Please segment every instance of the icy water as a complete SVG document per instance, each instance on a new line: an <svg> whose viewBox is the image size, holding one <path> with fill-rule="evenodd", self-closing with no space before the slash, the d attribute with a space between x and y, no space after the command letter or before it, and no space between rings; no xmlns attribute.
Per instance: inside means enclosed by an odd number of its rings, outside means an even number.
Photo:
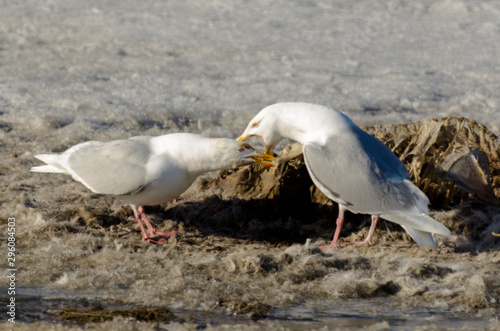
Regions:
<svg viewBox="0 0 500 331"><path fill-rule="evenodd" d="M366 300L347 299L336 301L324 301L320 300L287 308L276 309L264 320L229 314L207 314L171 309L175 316L170 323L157 323L156 328L163 329L192 329L225 327L229 329L269 329L274 327L289 330L321 329L326 330L356 330L361 329L374 330L453 329L493 329L498 326L498 321L493 318L489 319L471 314L458 314L447 312L443 309L416 308L408 309L402 312L387 301L378 299ZM48 322L58 322L57 309L61 307L79 307L104 305L108 308L125 309L130 307L119 303L97 299L102 294L98 293L79 293L73 298L63 293L54 293L32 289L22 289L27 294L19 296L25 321L33 323L42 320ZM64 323L68 326L78 324L71 320ZM81 300L81 297L93 297L97 298ZM108 323L107 328L113 327ZM42 327L49 327L45 323Z"/></svg>
<svg viewBox="0 0 500 331"><path fill-rule="evenodd" d="M487 126L494 134L500 134L500 4L495 1L201 1L51 1L0 2L0 205L1 268L7 277L15 269L16 325L9 323L5 308L0 318L1 328L63 330L84 327L107 330L149 329L246 329L324 330L331 329L403 330L422 329L498 329L500 255L491 232L500 232L499 206L470 206L433 210L433 216L454 230L452 238L438 238L439 250L420 249L399 230L382 222L373 247L349 247L335 252L322 252L317 248L331 239L336 211L334 206L321 207L321 216L294 215L266 210L256 217L253 206L237 199L231 204L192 189L180 204L149 209L153 222L162 231L178 230L180 236L162 247L143 244L129 209L116 199L95 195L67 176L31 174L28 169L40 163L32 157L37 153L60 152L75 144L89 140L108 140L144 135L191 132L213 137L237 137L256 113L267 105L284 101L314 102L340 109L360 125L400 123L451 115L471 118ZM136 307L171 312L170 318L137 320ZM346 224L346 235L355 240L363 237L367 230L363 222ZM0 299L3 305L10 301L10 278L0 278ZM112 319L100 323L88 320L95 311L113 314ZM9 236L16 238L15 264L8 260ZM468 225L474 222L483 224L472 239ZM77 321L66 318L70 309L85 317ZM9 235L9 219L15 219L15 235ZM313 228L319 223L326 231L322 233Z"/></svg>

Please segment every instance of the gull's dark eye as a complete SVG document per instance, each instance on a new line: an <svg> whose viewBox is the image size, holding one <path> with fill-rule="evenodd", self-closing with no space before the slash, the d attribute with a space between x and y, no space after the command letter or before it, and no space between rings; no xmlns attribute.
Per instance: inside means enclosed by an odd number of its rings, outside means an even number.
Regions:
<svg viewBox="0 0 500 331"><path fill-rule="evenodd" d="M257 128L259 125L259 123L257 122L253 123L252 126L253 128Z"/></svg>
<svg viewBox="0 0 500 331"><path fill-rule="evenodd" d="M247 143L242 143L237 151L241 153L245 151L250 150L250 151L254 150L252 146Z"/></svg>

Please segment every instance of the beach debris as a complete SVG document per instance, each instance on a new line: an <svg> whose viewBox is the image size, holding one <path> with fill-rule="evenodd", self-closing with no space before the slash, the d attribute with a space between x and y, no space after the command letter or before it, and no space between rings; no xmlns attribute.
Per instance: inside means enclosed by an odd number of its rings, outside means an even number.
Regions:
<svg viewBox="0 0 500 331"><path fill-rule="evenodd" d="M471 119L460 117L444 117L440 119L432 118L411 123L369 127L363 128L368 132L376 137L389 147L405 164L413 181L429 198L433 207L453 206L470 199L470 195L489 204L500 204L500 139L492 133L483 125Z"/></svg>
<svg viewBox="0 0 500 331"><path fill-rule="evenodd" d="M227 301L220 299L218 305L226 308L229 313L247 315L254 321L265 318L270 315L271 311L271 307L269 305L253 300L250 302L241 299L231 300Z"/></svg>
<svg viewBox="0 0 500 331"><path fill-rule="evenodd" d="M184 321L178 317L165 307L145 307L125 308L119 309L109 308L101 304L93 304L86 307L73 306L63 308L57 311L57 313L62 320L75 322L83 324L90 323L100 323L113 320L117 317L128 318L132 318L138 321L149 322Z"/></svg>

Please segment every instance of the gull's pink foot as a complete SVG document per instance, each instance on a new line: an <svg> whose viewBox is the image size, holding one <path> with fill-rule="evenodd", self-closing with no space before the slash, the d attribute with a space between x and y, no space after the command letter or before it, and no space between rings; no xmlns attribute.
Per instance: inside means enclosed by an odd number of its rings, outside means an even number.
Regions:
<svg viewBox="0 0 500 331"><path fill-rule="evenodd" d="M158 244L160 245L165 243L167 240L164 238L159 238L157 239L151 238L152 236L159 237L168 237L177 235L177 231L173 231L168 233L160 232L156 231L149 221L146 215L142 206L139 206L137 209L133 208L134 215L140 227L142 235L142 242L148 242ZM146 225L148 229L150 236L148 236L146 232L142 223L141 218Z"/></svg>
<svg viewBox="0 0 500 331"><path fill-rule="evenodd" d="M341 246L358 245L371 245L372 243L371 241L363 240L365 241L349 242L345 242L340 245Z"/></svg>
<svg viewBox="0 0 500 331"><path fill-rule="evenodd" d="M337 221L337 225L332 243L329 245L324 246L320 246L319 245L320 249L325 249L338 248L342 246L355 245L372 245L372 238L375 231L376 226L379 220L379 216L375 215L372 215L372 220L369 232L365 240L356 242L346 242L339 245L337 242L340 234L340 229L342 228L344 221L344 212L342 208L340 208L338 217Z"/></svg>
<svg viewBox="0 0 500 331"><path fill-rule="evenodd" d="M167 233L160 232L160 236L168 237L173 236L175 236L179 233L175 230Z"/></svg>
<svg viewBox="0 0 500 331"><path fill-rule="evenodd" d="M323 245L318 247L321 249L326 249L339 248L339 245L335 243L335 244L333 243L329 245Z"/></svg>
<svg viewBox="0 0 500 331"><path fill-rule="evenodd" d="M142 240L143 242L147 242L156 244L160 245L164 244L167 240L168 239L162 238L154 239L150 237L149 237L144 238L143 236Z"/></svg>
<svg viewBox="0 0 500 331"><path fill-rule="evenodd" d="M177 235L177 231L174 231L176 230L167 233L161 232L159 232L153 228L151 229L153 230L148 229L150 236L154 236L167 237L175 236Z"/></svg>
<svg viewBox="0 0 500 331"><path fill-rule="evenodd" d="M372 220L369 232L367 236L364 241L350 242L346 242L341 244L340 246L357 245L371 245L372 243L372 238L375 231L376 226L379 220L379 216L375 215L372 215Z"/></svg>
<svg viewBox="0 0 500 331"><path fill-rule="evenodd" d="M339 214L336 223L336 228L332 242L330 245L323 246L319 246L321 250L322 249L326 249L339 248L338 242L339 234L340 236L340 231L343 225L344 221L344 211L341 207L339 210Z"/></svg>

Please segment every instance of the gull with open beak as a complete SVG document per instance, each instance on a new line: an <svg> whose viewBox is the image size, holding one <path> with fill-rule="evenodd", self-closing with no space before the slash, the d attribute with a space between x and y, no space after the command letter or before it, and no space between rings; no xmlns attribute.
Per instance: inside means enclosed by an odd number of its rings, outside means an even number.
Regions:
<svg viewBox="0 0 500 331"><path fill-rule="evenodd" d="M451 234L448 228L427 215L429 200L411 181L407 170L402 162L381 142L361 129L349 118L339 111L320 105L304 103L278 103L265 108L252 119L244 132L237 140L242 141L251 136L259 136L264 142L267 153L272 154L275 147L281 140L287 138L300 142L303 146L303 153L306 166L315 185L328 197L339 204L339 212L335 233L331 244L320 248L338 248L338 240L344 221L344 214L347 209L352 212L372 215L372 223L365 241L343 244L371 244L376 225L380 217L401 225L406 231L421 247L439 247L431 234L438 234L447 236Z"/></svg>

